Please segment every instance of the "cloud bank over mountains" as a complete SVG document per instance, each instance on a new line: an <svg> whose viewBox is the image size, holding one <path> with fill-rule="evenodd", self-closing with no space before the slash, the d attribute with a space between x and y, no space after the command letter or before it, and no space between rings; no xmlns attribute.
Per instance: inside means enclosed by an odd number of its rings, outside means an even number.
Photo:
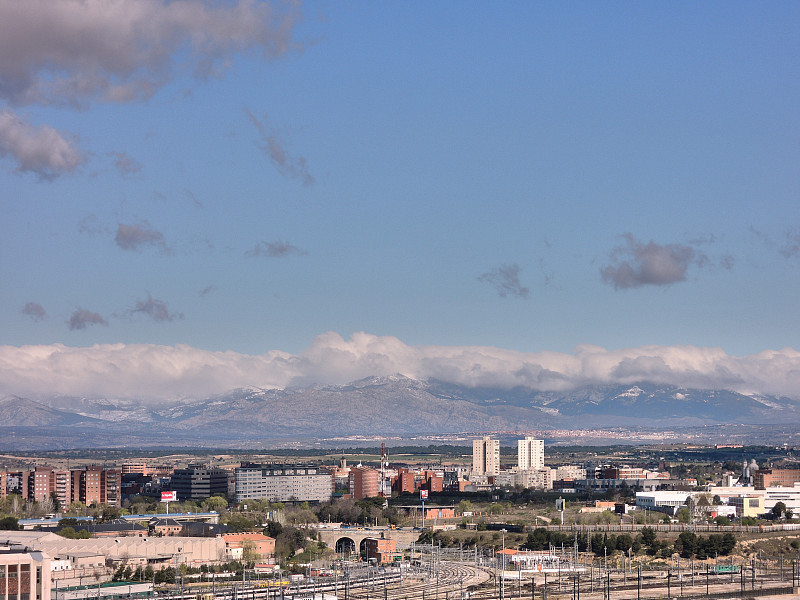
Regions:
<svg viewBox="0 0 800 600"><path fill-rule="evenodd" d="M371 376L384 376L399 373L415 379L436 379L461 385L509 388L520 386L534 390L564 392L592 384L628 384L645 381L701 389L720 389L800 398L800 352L793 349L769 350L743 357L727 355L722 349L687 346L651 346L614 350L588 345L578 346L572 354L556 352L527 353L491 347L468 346L409 346L395 337L356 333L346 340L333 331L316 337L308 349L298 355L274 350L258 356L227 351L215 352L182 345L114 344L77 348L58 344L43 346L0 346L0 394L37 398L64 395L169 401L184 398L204 398L240 387L282 388L315 384L340 384Z"/></svg>

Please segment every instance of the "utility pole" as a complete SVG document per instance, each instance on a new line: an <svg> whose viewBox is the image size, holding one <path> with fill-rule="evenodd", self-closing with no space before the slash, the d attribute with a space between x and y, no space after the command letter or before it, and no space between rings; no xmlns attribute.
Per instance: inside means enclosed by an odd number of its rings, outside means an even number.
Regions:
<svg viewBox="0 0 800 600"><path fill-rule="evenodd" d="M668 600L671 600L671 570L672 569L668 568L667 579L668 594L667 596Z"/></svg>
<svg viewBox="0 0 800 600"><path fill-rule="evenodd" d="M641 576L641 561L640 564L638 568L638 573L637 594L637 600L640 600L641 596L642 581Z"/></svg>

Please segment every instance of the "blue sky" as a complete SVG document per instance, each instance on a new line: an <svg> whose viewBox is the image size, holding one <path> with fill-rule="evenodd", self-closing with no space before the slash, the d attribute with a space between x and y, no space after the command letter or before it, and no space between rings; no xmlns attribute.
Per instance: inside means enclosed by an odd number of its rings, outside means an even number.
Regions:
<svg viewBox="0 0 800 600"><path fill-rule="evenodd" d="M239 0L211 3L119 0L116 4L0 0L0 278L1 391L15 393L23 372L42 377L49 366L23 367L23 346L80 353L96 344L263 357L274 351L306 359L331 331L352 351L358 331L403 349L488 347L526 357L552 352L574 358L585 345L662 357L688 347L736 358L786 348L782 393L800 393L796 379L800 283L800 37L800 7L795 3L433 3L305 2L299 5ZM386 371L401 372L406 363L389 355ZM285 385L295 376L252 381ZM322 378L322 366L299 380Z"/></svg>

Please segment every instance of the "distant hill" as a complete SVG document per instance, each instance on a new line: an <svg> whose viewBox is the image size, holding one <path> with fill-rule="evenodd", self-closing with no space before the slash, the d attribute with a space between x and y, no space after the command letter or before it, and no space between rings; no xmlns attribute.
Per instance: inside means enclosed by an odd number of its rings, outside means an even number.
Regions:
<svg viewBox="0 0 800 600"><path fill-rule="evenodd" d="M422 382L399 375L390 377L372 377L344 385L278 389L241 388L210 398L184 400L167 406L127 399L54 397L45 404L13 396L0 399L0 445L3 449L175 445L223 446L244 444L260 440L316 439L343 436L405 436L465 432L606 427L667 427L739 424L800 423L800 403L787 398L748 395L722 390L697 390L645 383L626 386L591 386L568 392L538 392L525 389L471 388L434 380Z"/></svg>

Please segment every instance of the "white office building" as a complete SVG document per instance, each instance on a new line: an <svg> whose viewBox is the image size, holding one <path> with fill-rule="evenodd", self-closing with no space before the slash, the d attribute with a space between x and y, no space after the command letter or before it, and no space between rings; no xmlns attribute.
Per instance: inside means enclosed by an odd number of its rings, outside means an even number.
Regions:
<svg viewBox="0 0 800 600"><path fill-rule="evenodd" d="M266 464L254 464L250 463L235 469L235 501L239 503L248 499L266 499L273 502L306 501L326 502L331 500L333 489L333 475L314 466Z"/></svg>

